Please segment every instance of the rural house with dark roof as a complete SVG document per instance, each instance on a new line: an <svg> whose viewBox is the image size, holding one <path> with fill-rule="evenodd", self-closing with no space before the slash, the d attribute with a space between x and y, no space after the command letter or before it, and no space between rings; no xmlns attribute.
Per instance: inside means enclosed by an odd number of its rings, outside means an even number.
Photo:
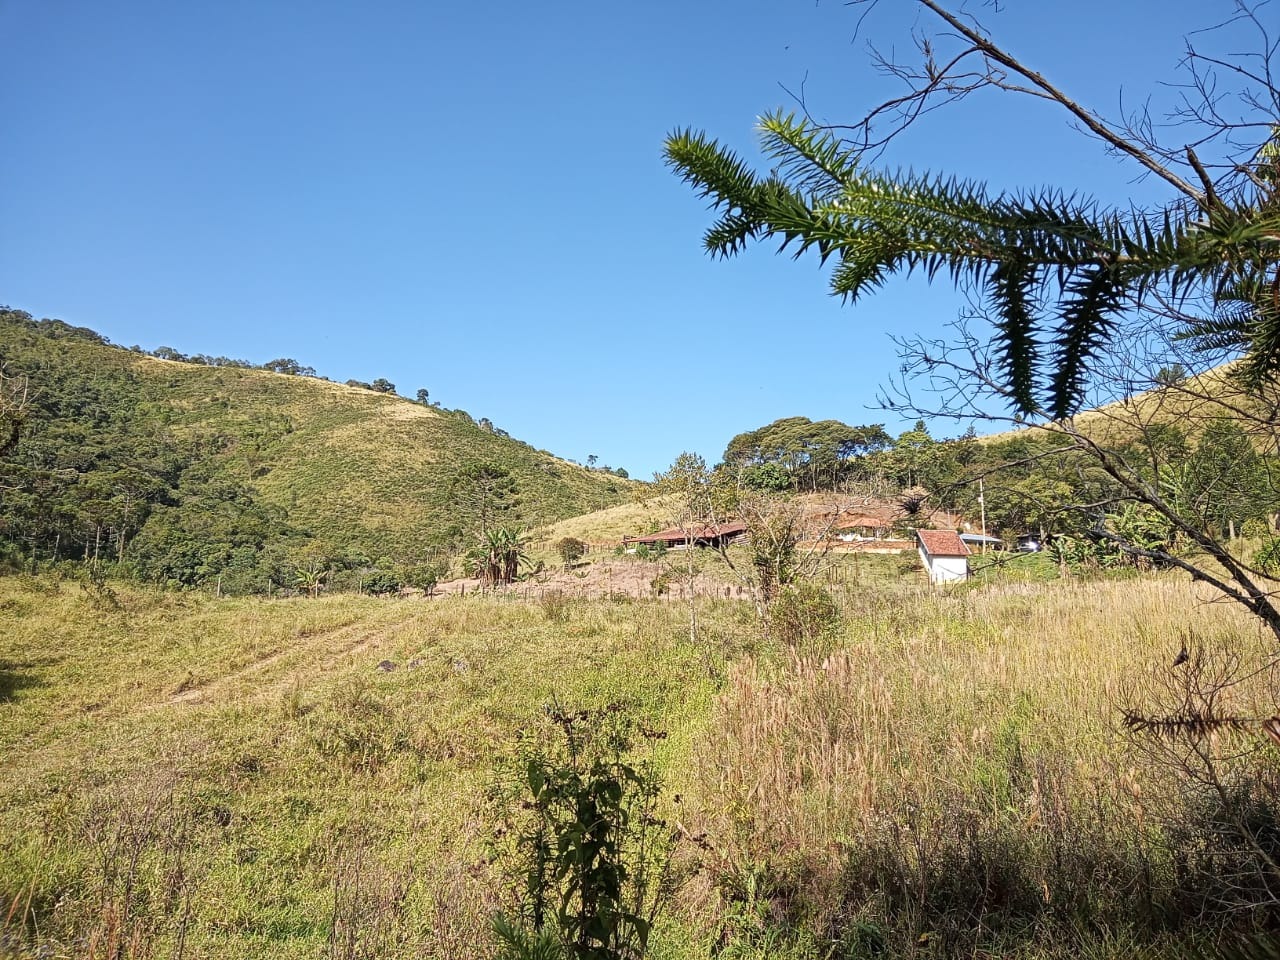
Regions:
<svg viewBox="0 0 1280 960"><path fill-rule="evenodd" d="M686 546L691 543L695 546L719 548L733 542L747 532L746 524L736 521L729 521L718 524L696 524L687 529L679 527L672 527L647 535L622 538L624 547L633 547L640 544L651 545L661 544L668 548Z"/></svg>

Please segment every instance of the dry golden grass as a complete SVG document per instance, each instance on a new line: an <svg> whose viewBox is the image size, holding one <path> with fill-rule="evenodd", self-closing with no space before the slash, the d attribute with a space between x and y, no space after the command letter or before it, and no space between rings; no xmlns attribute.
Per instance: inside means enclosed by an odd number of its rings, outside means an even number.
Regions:
<svg viewBox="0 0 1280 960"><path fill-rule="evenodd" d="M1209 425L1224 420L1235 422L1247 432L1258 434L1258 443L1270 446L1275 442L1269 436L1270 408L1274 406L1275 398L1251 394L1232 379L1234 364L1228 363L1189 378L1183 382L1141 392L1076 414L1071 420L1076 429L1104 446L1122 446L1144 436L1154 427L1176 425L1193 443ZM984 435L978 438L981 443L999 443L1027 433L1026 428Z"/></svg>
<svg viewBox="0 0 1280 960"><path fill-rule="evenodd" d="M1254 718L1272 716L1279 704L1273 670L1251 668L1270 663L1275 650L1237 606L1212 602L1209 591L1169 578L1113 582L1000 585L950 593L905 587L846 597L847 632L837 649L811 654L801 650L787 662L749 660L737 665L697 755L696 823L708 834L719 873L732 877L766 869L799 916L819 928L853 908L888 926L881 885L893 870L918 877L922 888L944 885L945 877L925 877L947 860L957 829L1014 845L1021 886L1032 886L1047 906L1095 896L1122 900L1123 883L1090 892L1087 869L1107 869L1097 862L1078 864L1079 874L1051 862L1047 850L1057 844L1106 845L1141 860L1161 817L1178 813L1186 781L1165 751L1122 734L1119 721L1122 706L1162 711L1184 675L1170 665L1185 642L1210 657L1237 657L1247 681L1223 691L1219 709ZM1261 748L1266 765L1275 759L1256 723L1213 747L1223 753ZM906 926L929 921L905 915L909 906L927 915L927 904L908 898L897 906ZM1098 916L1124 916L1124 902L1091 905ZM894 862L851 867L867 850Z"/></svg>
<svg viewBox="0 0 1280 960"><path fill-rule="evenodd" d="M705 958L717 941L739 958L808 958L914 948L924 936L937 956L1130 956L1166 942L1152 917L1172 901L1211 931L1221 891L1257 892L1256 877L1239 872L1217 887L1179 888L1174 863L1206 883L1223 864L1249 863L1245 850L1219 847L1210 864L1196 796L1164 754L1122 734L1118 707L1155 704L1184 640L1212 657L1233 650L1245 666L1270 654L1268 642L1239 610L1180 580L1165 576L1124 581L986 584L942 592L881 578L836 584L844 626L817 649L770 650L749 603L703 603L699 644L690 644L682 604L565 600L543 605L477 597L406 601L350 597L272 601L121 591L117 608L72 583L0 578L0 754L0 906L27 902L45 941L169 951L181 933L193 957L310 957L358 929L387 956L486 956L488 917L508 889L487 861L485 795L498 758L550 698L586 706L625 700L650 725L670 731L659 756L671 792L684 798L669 814L704 844L683 854L699 861L656 936L661 960ZM1219 708L1270 717L1278 700L1269 671L1225 691ZM1230 775L1276 764L1274 750L1221 766ZM1214 750L1257 745L1252 729L1222 735ZM118 879L133 850L140 865L133 886Z"/></svg>
<svg viewBox="0 0 1280 960"><path fill-rule="evenodd" d="M633 536L671 525L674 507L670 498L655 496L629 503L621 504L557 522L540 531L539 543L552 545L563 537L575 537L595 546L610 546L620 544L624 536Z"/></svg>

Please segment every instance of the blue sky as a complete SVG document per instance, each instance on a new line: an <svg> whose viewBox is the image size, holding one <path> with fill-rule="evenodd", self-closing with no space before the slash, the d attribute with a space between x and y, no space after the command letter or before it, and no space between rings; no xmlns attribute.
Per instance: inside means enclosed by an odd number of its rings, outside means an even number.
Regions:
<svg viewBox="0 0 1280 960"><path fill-rule="evenodd" d="M883 1L854 36L859 10L828 0L696 0L637 3L228 2L224 3L0 1L0 35L6 38L5 82L0 85L0 303L96 329L116 342L264 361L288 355L336 380L388 378L408 397L418 389L562 456L611 464L645 477L692 449L715 461L732 435L787 415L903 425L874 407L877 388L897 366L889 334L938 331L957 314L957 296L913 278L851 308L828 296L820 267L760 248L730 262L711 261L700 249L706 209L661 163L663 135L678 127L697 126L754 156L753 121L803 85L812 111L838 123L894 91L868 68L865 39L909 53L910 29L933 24L905 0ZM1088 105L1110 113L1173 80L1184 34L1229 8L1180 0L1016 0L1000 8L970 3L999 40ZM985 179L997 186L1063 185L1115 202L1158 200L1164 192L1078 134L1051 106L986 95L930 118L895 146L888 163Z"/></svg>

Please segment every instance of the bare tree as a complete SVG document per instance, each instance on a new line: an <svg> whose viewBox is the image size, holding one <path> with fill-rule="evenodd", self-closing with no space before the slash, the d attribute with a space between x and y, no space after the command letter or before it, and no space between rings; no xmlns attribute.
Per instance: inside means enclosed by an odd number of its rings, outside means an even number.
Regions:
<svg viewBox="0 0 1280 960"><path fill-rule="evenodd" d="M691 643L697 644L698 630L696 584L700 573L694 543L706 538L709 532L717 531L723 518L713 491L712 473L702 457L693 453L686 452L679 455L667 472L655 476L655 486L659 494L667 497L672 505L674 524L684 539L682 563L670 566L671 572L678 574L688 594L689 639ZM707 664L709 672L715 673L709 658Z"/></svg>

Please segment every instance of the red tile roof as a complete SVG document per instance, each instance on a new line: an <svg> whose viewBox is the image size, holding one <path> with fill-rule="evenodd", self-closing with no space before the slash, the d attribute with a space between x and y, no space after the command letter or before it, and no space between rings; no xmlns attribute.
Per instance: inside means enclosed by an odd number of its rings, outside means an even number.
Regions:
<svg viewBox="0 0 1280 960"><path fill-rule="evenodd" d="M891 521L865 514L863 515L856 515L841 521L835 525L836 529L846 529L869 528L879 529L893 526Z"/></svg>
<svg viewBox="0 0 1280 960"><path fill-rule="evenodd" d="M957 533L951 530L918 530L917 535L927 554L934 556L949 556L954 557L970 555L970 550Z"/></svg>
<svg viewBox="0 0 1280 960"><path fill-rule="evenodd" d="M731 521L717 525L698 524L688 530L678 527L669 528L649 535L623 538L625 543L683 542L691 535L695 541L713 539L719 537L734 537L747 531L746 523Z"/></svg>

